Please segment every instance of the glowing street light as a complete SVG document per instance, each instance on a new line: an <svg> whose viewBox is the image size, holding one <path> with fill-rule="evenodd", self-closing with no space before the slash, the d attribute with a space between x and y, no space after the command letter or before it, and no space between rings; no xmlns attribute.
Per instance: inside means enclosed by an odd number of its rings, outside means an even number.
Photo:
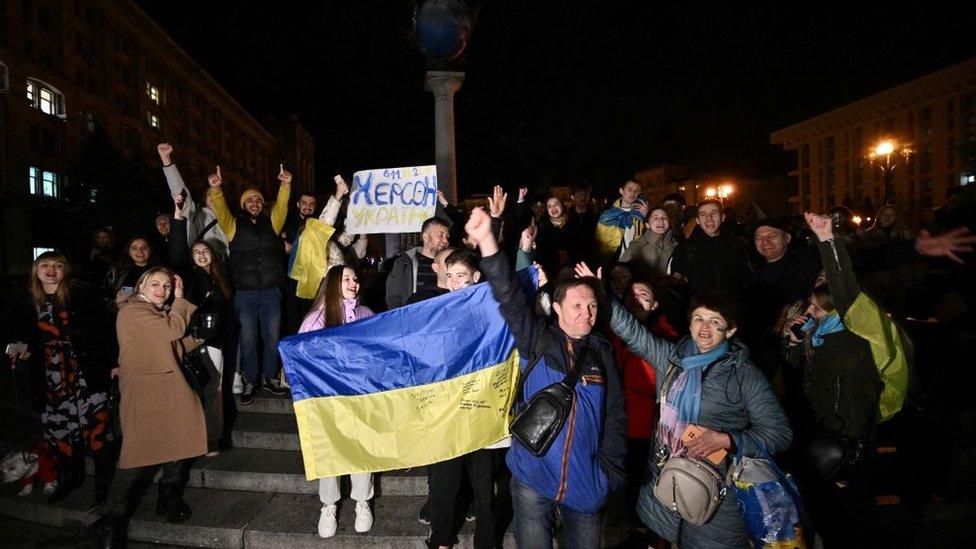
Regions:
<svg viewBox="0 0 976 549"><path fill-rule="evenodd" d="M715 187L710 186L705 189L705 195L709 198L714 198L718 197L722 202L733 194L734 190L734 186L726 183Z"/></svg>
<svg viewBox="0 0 976 549"><path fill-rule="evenodd" d="M881 171L885 189L885 201L888 202L894 195L892 187L893 177L893 170L898 164L897 159L897 155L902 156L906 162L914 151L910 143L901 143L894 139L883 139L869 149L867 156L872 165L877 165Z"/></svg>

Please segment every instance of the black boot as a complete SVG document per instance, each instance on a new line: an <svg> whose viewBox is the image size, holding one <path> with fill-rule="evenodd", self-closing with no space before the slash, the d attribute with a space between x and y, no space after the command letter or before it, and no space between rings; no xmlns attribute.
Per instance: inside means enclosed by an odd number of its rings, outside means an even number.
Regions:
<svg viewBox="0 0 976 549"><path fill-rule="evenodd" d="M93 456L95 479L94 477L95 499L94 505L97 507L103 506L107 501L109 492L116 468L116 464L112 452L104 451L95 452Z"/></svg>
<svg viewBox="0 0 976 549"><path fill-rule="evenodd" d="M58 484L55 490L48 498L47 503L51 504L59 502L65 499L74 489L81 484L76 474L76 468L70 458L66 459L59 459L57 462L57 480Z"/></svg>
<svg viewBox="0 0 976 549"><path fill-rule="evenodd" d="M159 495L156 508L156 516L166 515L168 522L183 522L191 516L191 509L182 498L182 488L179 483L175 482L159 483Z"/></svg>

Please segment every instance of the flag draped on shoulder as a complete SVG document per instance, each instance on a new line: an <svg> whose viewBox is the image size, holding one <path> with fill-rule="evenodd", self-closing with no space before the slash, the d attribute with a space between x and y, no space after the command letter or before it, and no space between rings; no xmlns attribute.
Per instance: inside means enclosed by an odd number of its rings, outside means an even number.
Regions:
<svg viewBox="0 0 976 549"><path fill-rule="evenodd" d="M289 276L298 282L296 292L297 296L304 299L315 299L320 283L325 276L328 263L328 241L335 231L333 227L318 219L308 217L305 221L305 229L297 240L297 244L290 259Z"/></svg>
<svg viewBox="0 0 976 549"><path fill-rule="evenodd" d="M861 291L844 316L843 321L848 330L866 340L869 344L872 355L883 384L883 388L880 397L877 419L879 423L889 419L902 408L908 389L910 374L910 364L909 359L912 355L912 342L904 331L866 294Z"/></svg>
<svg viewBox="0 0 976 549"><path fill-rule="evenodd" d="M363 472L376 472L432 464L480 449L508 436L508 415L520 360L511 334L487 283L472 287L344 325L285 338L278 346L291 387L307 479Z"/></svg>

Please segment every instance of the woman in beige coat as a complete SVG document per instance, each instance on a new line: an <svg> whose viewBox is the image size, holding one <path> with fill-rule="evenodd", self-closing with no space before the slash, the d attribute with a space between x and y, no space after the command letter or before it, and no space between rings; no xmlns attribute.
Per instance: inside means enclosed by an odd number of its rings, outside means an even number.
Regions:
<svg viewBox="0 0 976 549"><path fill-rule="evenodd" d="M123 437L119 466L123 468L137 468L138 472L127 493L124 516L126 520L135 509L157 472L162 469L156 513L167 517L170 522L179 522L188 518L191 512L182 495L191 460L207 452L205 420L200 398L188 385L180 369L174 349L174 342L183 339L188 351L200 343L184 335L195 307L184 298L182 280L166 268L152 267L139 278L136 295L130 298L120 310L117 321L119 347L120 413ZM172 293L175 299L170 307L164 305Z"/></svg>

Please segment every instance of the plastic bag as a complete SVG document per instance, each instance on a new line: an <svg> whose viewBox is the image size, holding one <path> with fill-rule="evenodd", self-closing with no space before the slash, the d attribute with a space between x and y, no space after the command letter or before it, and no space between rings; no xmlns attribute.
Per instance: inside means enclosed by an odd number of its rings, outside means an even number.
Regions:
<svg viewBox="0 0 976 549"><path fill-rule="evenodd" d="M749 535L754 547L768 549L806 549L801 524L801 500L796 486L791 477L783 473L762 447L758 444L762 458L751 458L742 456L740 451L733 462L732 486Z"/></svg>

